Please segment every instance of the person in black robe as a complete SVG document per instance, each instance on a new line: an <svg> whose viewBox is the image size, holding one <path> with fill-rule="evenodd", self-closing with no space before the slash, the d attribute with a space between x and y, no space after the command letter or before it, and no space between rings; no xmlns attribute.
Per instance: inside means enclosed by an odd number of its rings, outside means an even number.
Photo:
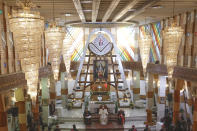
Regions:
<svg viewBox="0 0 197 131"><path fill-rule="evenodd" d="M75 124L73 125L73 129L70 130L72 131L78 131Z"/></svg>
<svg viewBox="0 0 197 131"><path fill-rule="evenodd" d="M49 106L50 116L53 116L55 112L55 104L53 102L53 100Z"/></svg>
<svg viewBox="0 0 197 131"><path fill-rule="evenodd" d="M85 124L91 124L91 115L90 111L87 110L89 109L85 109L84 114L83 115Z"/></svg>

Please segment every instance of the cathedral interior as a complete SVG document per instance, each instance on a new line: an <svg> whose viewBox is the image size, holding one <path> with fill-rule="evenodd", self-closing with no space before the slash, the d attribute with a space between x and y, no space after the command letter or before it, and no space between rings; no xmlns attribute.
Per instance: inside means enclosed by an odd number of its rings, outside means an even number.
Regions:
<svg viewBox="0 0 197 131"><path fill-rule="evenodd" d="M117 131L197 131L197 0L0 0L0 131Z"/></svg>

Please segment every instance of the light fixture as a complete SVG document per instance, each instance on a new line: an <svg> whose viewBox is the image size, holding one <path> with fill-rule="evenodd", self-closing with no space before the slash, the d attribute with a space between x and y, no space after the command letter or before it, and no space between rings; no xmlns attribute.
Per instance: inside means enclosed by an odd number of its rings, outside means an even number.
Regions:
<svg viewBox="0 0 197 131"><path fill-rule="evenodd" d="M72 14L70 13L66 13L63 15L68 16L72 16Z"/></svg>
<svg viewBox="0 0 197 131"><path fill-rule="evenodd" d="M84 9L83 12L92 12L92 10L88 9Z"/></svg>
<svg viewBox="0 0 197 131"><path fill-rule="evenodd" d="M179 26L176 25L174 20L173 19L172 17L172 22L171 26L165 28L163 32L164 44L164 51L166 54L165 53L166 58L166 62L168 74L168 78L171 82L172 79L172 75L173 75L174 68L177 64L177 56L183 33L183 29ZM173 1L173 17L174 15L175 1Z"/></svg>
<svg viewBox="0 0 197 131"><path fill-rule="evenodd" d="M12 14L9 18L10 29L13 33L16 55L17 53L16 58L17 60L21 60L22 71L25 73L25 77L27 81L28 90L28 94L32 97L32 101L35 105L35 102L37 94L38 78L39 72L41 51L41 36L43 32L44 28L44 23L43 19L40 15L40 13L34 10L30 10L32 9L32 4L33 3L29 2L21 5L23 8L16 11L12 10Z"/></svg>
<svg viewBox="0 0 197 131"><path fill-rule="evenodd" d="M48 48L49 54L49 62L51 62L54 78L57 82L59 75L60 58L61 54L62 48L64 36L65 34L62 28L57 26L54 19L54 0L53 1L53 21L50 26L45 32L46 46L47 50Z"/></svg>
<svg viewBox="0 0 197 131"><path fill-rule="evenodd" d="M81 4L87 4L92 3L92 0L85 0L81 1Z"/></svg>
<svg viewBox="0 0 197 131"><path fill-rule="evenodd" d="M140 53L143 69L144 75L145 77L147 64L149 61L150 48L152 43L152 38L150 34L146 32L145 34L141 35L141 38L140 36L139 41Z"/></svg>
<svg viewBox="0 0 197 131"><path fill-rule="evenodd" d="M160 9L164 7L160 5L159 5L155 5L151 7L154 9Z"/></svg>
<svg viewBox="0 0 197 131"><path fill-rule="evenodd" d="M64 32L62 28L57 26L55 25L57 24L53 24L45 31L46 47L48 49L49 53L49 61L51 62L54 78L56 80L58 80L59 74L60 59L62 48L63 41L64 37Z"/></svg>
<svg viewBox="0 0 197 131"><path fill-rule="evenodd" d="M166 59L167 68L168 74L168 79L172 79L172 75L173 75L174 68L177 64L177 56L179 48L181 42L181 38L183 34L183 29L179 26L175 26L173 23L173 25L164 29L164 33L163 33L165 48L164 48L166 55L165 53Z"/></svg>

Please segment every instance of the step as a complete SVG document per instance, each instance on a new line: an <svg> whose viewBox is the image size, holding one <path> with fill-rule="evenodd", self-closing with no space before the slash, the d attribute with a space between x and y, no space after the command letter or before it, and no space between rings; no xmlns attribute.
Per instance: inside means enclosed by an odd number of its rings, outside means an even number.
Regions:
<svg viewBox="0 0 197 131"><path fill-rule="evenodd" d="M75 117L76 118L70 117L58 117L58 121L62 123L63 122L83 122L83 118L79 118Z"/></svg>

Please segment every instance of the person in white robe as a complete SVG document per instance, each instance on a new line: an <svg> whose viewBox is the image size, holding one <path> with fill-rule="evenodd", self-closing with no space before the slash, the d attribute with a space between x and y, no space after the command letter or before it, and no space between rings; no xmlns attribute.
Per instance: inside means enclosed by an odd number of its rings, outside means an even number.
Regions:
<svg viewBox="0 0 197 131"><path fill-rule="evenodd" d="M108 113L107 109L103 108L105 107L103 105L101 109L99 109L100 121L101 125L107 125L108 119Z"/></svg>

